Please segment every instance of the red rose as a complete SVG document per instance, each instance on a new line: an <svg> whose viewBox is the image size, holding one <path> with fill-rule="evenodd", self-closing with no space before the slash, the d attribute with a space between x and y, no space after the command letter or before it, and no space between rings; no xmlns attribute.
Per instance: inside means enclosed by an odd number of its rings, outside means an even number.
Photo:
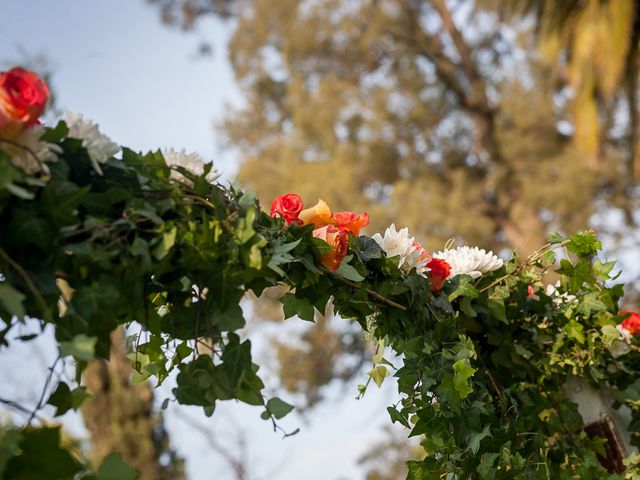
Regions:
<svg viewBox="0 0 640 480"><path fill-rule="evenodd" d="M620 326L627 331L632 335L636 335L640 333L640 314L630 311L620 311L620 316L630 315L623 320Z"/></svg>
<svg viewBox="0 0 640 480"><path fill-rule="evenodd" d="M336 221L339 228L350 232L355 236L359 236L360 229L368 225L369 222L368 213L355 214L352 212L345 211L343 212L338 212L333 215L334 220Z"/></svg>
<svg viewBox="0 0 640 480"><path fill-rule="evenodd" d="M445 261L441 259L436 258L432 258L426 265L430 269L429 276L431 283L432 289L435 293L439 293L443 286L446 279L450 276L451 268L449 264Z"/></svg>
<svg viewBox="0 0 640 480"><path fill-rule="evenodd" d="M289 194L277 196L272 203L270 215L274 217L282 217L288 224L295 223L302 223L298 217L303 207L303 203L301 197L290 192Z"/></svg>
<svg viewBox="0 0 640 480"><path fill-rule="evenodd" d="M16 66L9 71L0 73L0 136L7 138L13 138L18 135L25 129L36 123L44 111L49 98L49 89L43 80L35 73Z"/></svg>
<svg viewBox="0 0 640 480"><path fill-rule="evenodd" d="M321 239L334 248L332 250L322 255L320 262L327 268L333 270L337 270L348 251L348 232L333 225L327 225L320 228L316 228L313 232L313 236Z"/></svg>

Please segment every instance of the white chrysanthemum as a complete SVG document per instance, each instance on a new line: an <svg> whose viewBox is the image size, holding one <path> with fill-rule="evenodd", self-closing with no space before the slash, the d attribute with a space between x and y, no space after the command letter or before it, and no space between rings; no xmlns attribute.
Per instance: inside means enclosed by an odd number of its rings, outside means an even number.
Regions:
<svg viewBox="0 0 640 480"><path fill-rule="evenodd" d="M101 175L103 174L100 164L104 164L114 155L120 151L120 146L115 143L107 136L100 132L98 125L87 119L82 114L67 112L64 117L65 122L69 129L69 137L82 140L82 145L87 151L94 169Z"/></svg>
<svg viewBox="0 0 640 480"><path fill-rule="evenodd" d="M398 267L405 272L409 272L412 268L416 268L418 273L422 274L430 270L425 266L425 260L423 255L424 250L416 246L415 237L409 237L408 228L403 228L398 231L396 229L395 224L391 224L385 231L384 237L377 233L372 236L372 239L379 245L389 258L398 257Z"/></svg>
<svg viewBox="0 0 640 480"><path fill-rule="evenodd" d="M451 267L451 277L462 274L470 275L474 279L478 278L484 274L499 269L503 264L503 260L496 256L493 252L475 247L462 246L452 249L436 252L432 257L441 259L447 262Z"/></svg>
<svg viewBox="0 0 640 480"><path fill-rule="evenodd" d="M48 169L45 162L54 162L58 161L57 154L63 153L61 149L58 145L42 141L41 138L44 133L44 127L40 125L34 125L29 128L25 129L20 135L8 142L3 142L3 147L9 154L14 165L24 170L27 174L31 175L37 172L42 171L48 174Z"/></svg>
<svg viewBox="0 0 640 480"><path fill-rule="evenodd" d="M545 293L549 296L553 298L553 302L557 305L560 305L564 303L573 303L577 302L577 297L574 295L566 293L560 293L558 289L559 289L560 285L560 281L558 281L554 284L548 284L545 289Z"/></svg>
<svg viewBox="0 0 640 480"><path fill-rule="evenodd" d="M197 175L201 175L204 171L204 162L200 155L194 152L188 154L184 149L178 150L171 148L163 151L163 155L168 166L178 166L183 167ZM213 182L218 176L218 174L214 167L206 177L209 182ZM172 178L184 180L184 177L177 170L171 170L171 176Z"/></svg>

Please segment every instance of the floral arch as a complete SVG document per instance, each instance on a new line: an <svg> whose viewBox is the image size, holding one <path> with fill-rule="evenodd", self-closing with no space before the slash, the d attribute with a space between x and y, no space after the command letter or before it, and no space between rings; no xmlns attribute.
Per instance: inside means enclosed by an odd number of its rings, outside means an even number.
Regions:
<svg viewBox="0 0 640 480"><path fill-rule="evenodd" d="M219 401L234 399L259 407L263 417L275 423L294 407L277 398L267 398L251 352L251 342L235 333L246 324L239 303L244 294L279 285L290 287L281 300L285 316L313 321L314 310L323 311L330 300L341 317L350 318L402 359L397 370L379 353L369 374L377 385L392 373L403 399L383 413L421 439L423 459L409 462L409 479L510 478L514 479L639 478L638 457L630 448L637 444L640 418L640 344L634 335L640 332L640 315L618 309L624 288L611 275L614 263L599 259L600 243L592 232L581 232L567 238L554 234L548 244L524 259L515 254L505 261L477 248L461 247L430 253L404 230L390 226L384 234L361 235L369 217L351 212L333 212L322 200L306 210L301 198L292 193L275 198L269 212L263 210L253 193L216 183L211 165L197 166L191 156L178 151L138 153L113 143L90 122L72 114L52 128L38 124L49 94L45 83L31 72L16 68L0 75L0 343L10 347L13 328L29 316L54 326L61 356L75 358L78 383L57 385L48 402L77 407L83 391L81 372L90 358L108 355L111 330L137 321L144 329L131 356L139 380L152 377L161 382L177 369L175 397L180 404L199 405L210 416ZM94 471L60 446L57 427L30 424L4 432L0 442L0 471L7 479L22 472L37 453L32 445L55 452L60 478L106 478L102 469ZM618 440L585 428L586 418L570 385L606 393L606 406L630 434ZM614 442L624 462L605 463ZM554 287L545 287L545 276L553 270L559 279ZM198 338L208 338L210 353L199 351ZM129 473L125 464L118 464L123 478Z"/></svg>

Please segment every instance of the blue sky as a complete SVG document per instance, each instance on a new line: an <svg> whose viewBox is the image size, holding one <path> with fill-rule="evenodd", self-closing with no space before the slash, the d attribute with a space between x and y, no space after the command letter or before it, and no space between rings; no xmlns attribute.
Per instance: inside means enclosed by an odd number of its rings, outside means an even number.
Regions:
<svg viewBox="0 0 640 480"><path fill-rule="evenodd" d="M240 105L241 97L226 58L225 45L233 25L213 20L202 21L196 32L186 34L161 25L157 10L140 0L0 0L3 16L0 26L0 66L7 67L24 57L21 52L45 55L53 67L52 84L59 108L81 113L98 123L102 131L118 143L139 150L173 147L199 152L206 160L211 160L230 178L236 170L234 154L222 152L213 125L222 119L227 105ZM363 478L355 462L380 435L380 426L389 423L385 409L393 400L393 382L380 391L373 387L364 400L355 401L356 383L364 383L364 377L351 386L330 388L330 401L305 418L295 415L284 419L283 426L290 431L300 427L302 433L285 440L272 432L269 424L259 419L259 409L230 404L222 405L210 420L196 409L187 409L189 416L213 431L219 440L234 447L239 430L246 438L250 480L340 480ZM51 331L41 339L0 352L0 365L5 365L0 376L4 394L30 405L43 383L47 367L56 355ZM186 459L190 480L230 480L234 478L224 461L209 448L205 438L178 418L173 403L166 415L174 444ZM213 57L197 57L198 46L203 39L213 44ZM68 414L63 419L71 431L81 434L82 428L78 418ZM255 347L263 352L263 363L269 363L264 330ZM289 399L272 378L270 393ZM158 402L170 395L170 385L157 393ZM26 327L24 333L30 333L33 327Z"/></svg>
<svg viewBox="0 0 640 480"><path fill-rule="evenodd" d="M188 34L163 26L159 20L159 10L141 0L20 0L1 0L5 19L0 26L0 61L4 66L22 58L21 51L26 51L29 55L44 54L53 66L53 88L57 96L58 108L80 112L98 123L103 131L118 143L141 150L162 147L186 148L200 153L208 160L215 159L227 173L233 171L233 160L228 154L221 160L213 125L222 118L227 104L237 104L241 99L226 58L225 44L233 25L211 19L201 23L197 31ZM197 47L203 39L213 44L214 52L212 57L198 57Z"/></svg>

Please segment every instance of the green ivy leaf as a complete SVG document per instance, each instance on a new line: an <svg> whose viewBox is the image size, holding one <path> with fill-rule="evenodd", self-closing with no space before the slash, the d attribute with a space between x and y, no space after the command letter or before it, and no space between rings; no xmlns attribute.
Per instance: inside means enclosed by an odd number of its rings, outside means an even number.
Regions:
<svg viewBox="0 0 640 480"><path fill-rule="evenodd" d="M15 316L21 319L25 316L25 310L22 302L25 300L26 296L8 284L0 284L0 303L7 311L11 316Z"/></svg>
<svg viewBox="0 0 640 480"><path fill-rule="evenodd" d="M583 344L585 339L583 332L584 329L582 325L573 319L572 319L566 324L565 329L568 337L575 339L578 343Z"/></svg>
<svg viewBox="0 0 640 480"><path fill-rule="evenodd" d="M69 387L65 382L60 382L54 393L50 397L47 403L57 408L54 416L58 416L62 415L71 409L77 410L86 399L91 398L84 387L79 387L71 391Z"/></svg>
<svg viewBox="0 0 640 480"><path fill-rule="evenodd" d="M493 466L496 460L500 455L499 453L484 453L481 457L477 470L480 476L480 479L493 479L495 475L495 469Z"/></svg>
<svg viewBox="0 0 640 480"><path fill-rule="evenodd" d="M59 416L71 409L71 391L69 387L66 383L61 381L58 385L55 391L51 395L48 400L47 403L57 408L54 416Z"/></svg>
<svg viewBox="0 0 640 480"><path fill-rule="evenodd" d="M491 437L490 425L486 425L481 432L477 432L473 433L469 436L468 443L468 448L474 455L478 453L480 447L480 443L484 438Z"/></svg>
<svg viewBox="0 0 640 480"><path fill-rule="evenodd" d="M369 373L369 374L378 387L382 387L381 386L384 380L389 374L388 370L384 365L380 365L373 368Z"/></svg>
<svg viewBox="0 0 640 480"><path fill-rule="evenodd" d="M609 278L609 276L616 263L615 261L607 262L602 262L600 259L596 259L593 263L592 268L595 275L602 281L607 281Z"/></svg>
<svg viewBox="0 0 640 480"><path fill-rule="evenodd" d="M124 461L118 453L111 453L104 458L96 474L96 480L134 480L139 477L137 471L127 464Z"/></svg>
<svg viewBox="0 0 640 480"><path fill-rule="evenodd" d="M363 262L367 262L373 259L382 258L382 250L376 241L369 237L363 235L363 236L358 237L358 242L359 256Z"/></svg>
<svg viewBox="0 0 640 480"><path fill-rule="evenodd" d="M594 232L590 231L583 231L572 235L570 240L567 244L567 249L571 252L579 256L584 257L595 255L598 250L602 248L602 244L597 238Z"/></svg>
<svg viewBox="0 0 640 480"><path fill-rule="evenodd" d="M449 302L451 302L460 296L472 298L477 298L479 294L476 288L471 282L472 278L466 275L459 275L453 278L457 280L457 285L453 291L448 295Z"/></svg>
<svg viewBox="0 0 640 480"><path fill-rule="evenodd" d="M20 432L21 436L19 444L20 453L9 460L6 466L3 478L19 480L62 479L69 479L76 478L84 469L60 443L60 427L45 428L26 428Z"/></svg>
<svg viewBox="0 0 640 480"><path fill-rule="evenodd" d="M461 359L453 364L454 376L453 380L455 389L461 399L466 398L473 390L469 384L469 379L473 376L476 371L471 365L468 359Z"/></svg>
<svg viewBox="0 0 640 480"><path fill-rule="evenodd" d="M361 275L358 272L354 267L344 262L342 262L339 267L335 272L348 280L355 282L361 282L366 278Z"/></svg>
<svg viewBox="0 0 640 480"><path fill-rule="evenodd" d="M312 303L307 298L298 298L292 293L288 291L280 300L284 307L284 314L286 319L297 315L301 319L313 322L314 320L314 308Z"/></svg>
<svg viewBox="0 0 640 480"><path fill-rule="evenodd" d="M504 324L508 324L509 322L506 316L506 312L505 308L504 301L500 300L501 301L495 300L488 300L487 306L492 316L497 319Z"/></svg>
<svg viewBox="0 0 640 480"><path fill-rule="evenodd" d="M267 402L267 408L270 413L277 419L281 419L289 413L295 408L277 397L272 397Z"/></svg>
<svg viewBox="0 0 640 480"><path fill-rule="evenodd" d="M615 341L620 339L621 336L620 333L615 326L611 325L605 325L601 328L603 339L603 343L607 346L612 345Z"/></svg>
<svg viewBox="0 0 640 480"><path fill-rule="evenodd" d="M590 316L592 312L606 311L608 306L599 299L599 292L590 292L583 297L580 302L578 307L578 311L582 313L586 316Z"/></svg>
<svg viewBox="0 0 640 480"><path fill-rule="evenodd" d="M161 239L159 244L154 248L153 252L153 256L158 260L162 260L169 252L174 245L176 240L177 229L174 225L170 230L164 232Z"/></svg>
<svg viewBox="0 0 640 480"><path fill-rule="evenodd" d="M394 407L390 406L386 408L389 414L393 424L397 422L401 424L407 428L411 428L409 423L408 421L403 414Z"/></svg>
<svg viewBox="0 0 640 480"><path fill-rule="evenodd" d="M471 301L472 299L468 297L463 297L460 302L460 307L461 311L470 317L473 318L477 316L477 312L473 309L471 305Z"/></svg>

